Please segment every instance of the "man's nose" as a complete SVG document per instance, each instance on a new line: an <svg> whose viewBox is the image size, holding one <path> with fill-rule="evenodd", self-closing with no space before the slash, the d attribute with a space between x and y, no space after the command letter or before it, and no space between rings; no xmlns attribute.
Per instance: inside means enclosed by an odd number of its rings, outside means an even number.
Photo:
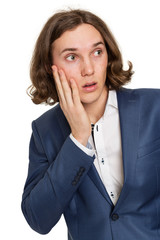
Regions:
<svg viewBox="0 0 160 240"><path fill-rule="evenodd" d="M94 72L94 66L92 61L90 60L92 59L84 59L81 66L81 74L83 77L88 75L89 76L93 74Z"/></svg>

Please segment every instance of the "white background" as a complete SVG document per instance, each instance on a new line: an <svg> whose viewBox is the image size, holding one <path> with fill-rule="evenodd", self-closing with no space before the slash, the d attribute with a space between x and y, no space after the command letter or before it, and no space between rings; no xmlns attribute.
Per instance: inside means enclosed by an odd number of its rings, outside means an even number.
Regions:
<svg viewBox="0 0 160 240"><path fill-rule="evenodd" d="M160 11L159 0L100 0L96 1L90 0L57 0L13 0L5 0L0 3L0 84L0 115L0 137L1 141L0 145L1 149L0 154L1 158L0 169L0 213L1 239L9 239L38 240L42 239L49 240L53 239L58 240L67 239L67 231L63 217L60 221L48 235L40 235L32 230L26 222L21 212L21 197L27 173L28 161L28 146L31 133L31 122L45 111L51 108L44 105L34 105L26 93L26 88L30 85L29 72L29 64L35 42L44 24L47 20L56 10L69 7L78 8L83 8L92 11L106 21L118 41L123 57L126 66L127 60L131 60L133 64L135 73L131 83L127 87L134 88L145 87L160 88L159 64L160 52Z"/></svg>

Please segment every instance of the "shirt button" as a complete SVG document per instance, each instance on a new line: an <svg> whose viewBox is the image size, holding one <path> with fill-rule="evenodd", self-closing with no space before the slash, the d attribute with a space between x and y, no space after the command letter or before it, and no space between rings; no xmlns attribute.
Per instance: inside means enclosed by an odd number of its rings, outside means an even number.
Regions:
<svg viewBox="0 0 160 240"><path fill-rule="evenodd" d="M119 219L119 215L117 214L113 214L111 217L113 221L115 221Z"/></svg>

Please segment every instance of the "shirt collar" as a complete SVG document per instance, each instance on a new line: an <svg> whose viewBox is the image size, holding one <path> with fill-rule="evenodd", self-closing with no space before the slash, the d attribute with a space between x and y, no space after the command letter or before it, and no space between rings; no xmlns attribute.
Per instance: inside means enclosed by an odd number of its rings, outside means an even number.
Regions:
<svg viewBox="0 0 160 240"><path fill-rule="evenodd" d="M108 97L107 102L105 108L104 114L103 115L98 121L99 123L104 120L108 112L108 114L109 114L114 111L118 111L118 105L117 98L117 94L115 90L109 90L108 93Z"/></svg>
<svg viewBox="0 0 160 240"><path fill-rule="evenodd" d="M106 106L107 104L109 107L109 105L114 107L118 109L117 96L116 91L114 90L110 90L108 93L108 98Z"/></svg>
<svg viewBox="0 0 160 240"><path fill-rule="evenodd" d="M107 115L105 114L109 114L113 112L115 110L113 109L118 110L118 108L117 95L115 90L109 90L108 93L108 97L106 105L104 114L102 118L102 119Z"/></svg>

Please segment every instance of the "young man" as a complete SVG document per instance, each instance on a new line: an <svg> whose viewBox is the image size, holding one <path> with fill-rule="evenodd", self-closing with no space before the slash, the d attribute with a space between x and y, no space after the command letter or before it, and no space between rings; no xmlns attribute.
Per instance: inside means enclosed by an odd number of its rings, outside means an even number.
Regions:
<svg viewBox="0 0 160 240"><path fill-rule="evenodd" d="M112 240L116 239L120 240L129 239L158 240L160 236L160 106L160 89L144 89L130 90L122 87L125 83L129 82L133 73L131 62L128 70L124 71L120 52L112 35L103 21L96 16L89 12L80 10L71 10L57 13L49 19L38 38L31 66L31 77L33 85L31 89L32 99L34 103L46 102L51 104L53 100L60 103L32 123L33 132L30 144L30 159L28 176L24 190L22 204L22 208L25 218L33 229L42 234L48 233L60 218L63 213L68 229L68 240Z"/></svg>

